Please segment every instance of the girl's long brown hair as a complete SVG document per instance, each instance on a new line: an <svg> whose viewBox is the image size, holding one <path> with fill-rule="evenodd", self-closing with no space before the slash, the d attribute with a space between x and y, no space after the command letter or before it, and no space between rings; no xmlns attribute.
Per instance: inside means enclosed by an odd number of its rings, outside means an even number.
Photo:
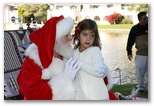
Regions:
<svg viewBox="0 0 154 106"><path fill-rule="evenodd" d="M96 22L90 19L85 19L83 20L77 24L77 26L75 28L75 34L73 35L74 37L73 41L74 47L75 49L79 47L80 45L79 36L81 31L84 30L93 30L95 34L94 44L93 42L92 46L98 46L101 50L101 46L100 39L98 29Z"/></svg>

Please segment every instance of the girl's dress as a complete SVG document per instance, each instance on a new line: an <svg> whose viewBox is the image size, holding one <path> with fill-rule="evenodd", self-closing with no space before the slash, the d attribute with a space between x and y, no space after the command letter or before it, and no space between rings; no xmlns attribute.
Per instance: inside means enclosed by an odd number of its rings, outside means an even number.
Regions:
<svg viewBox="0 0 154 106"><path fill-rule="evenodd" d="M93 46L87 49L80 53L78 47L74 52L74 58L79 59L81 62L81 68L78 72L75 79L75 84L77 93L76 94L76 99L79 100L109 100L109 96L107 86L106 86L102 77L98 77L99 74L98 70L107 70L107 68L104 62L100 49L97 47L93 47ZM97 64L101 64L102 65L97 65Z"/></svg>

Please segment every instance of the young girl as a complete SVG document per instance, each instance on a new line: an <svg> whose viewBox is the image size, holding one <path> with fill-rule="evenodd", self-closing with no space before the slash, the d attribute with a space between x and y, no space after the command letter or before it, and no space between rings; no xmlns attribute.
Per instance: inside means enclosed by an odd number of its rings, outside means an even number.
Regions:
<svg viewBox="0 0 154 106"><path fill-rule="evenodd" d="M100 39L98 31L97 25L93 20L89 19L85 19L78 23L78 24L75 29L74 39L73 41L75 48L74 54L74 58L79 60L81 64L81 67L77 74L75 78L76 92L77 90L76 99L79 100L109 100L109 98L108 91L103 79L107 74L108 72L108 70L105 64L104 63L103 58L101 52L101 48Z"/></svg>

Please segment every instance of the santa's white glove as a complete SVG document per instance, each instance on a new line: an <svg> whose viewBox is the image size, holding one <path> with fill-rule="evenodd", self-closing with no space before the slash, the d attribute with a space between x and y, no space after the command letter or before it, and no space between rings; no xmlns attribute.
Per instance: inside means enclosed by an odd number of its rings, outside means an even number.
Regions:
<svg viewBox="0 0 154 106"><path fill-rule="evenodd" d="M64 73L72 80L75 78L76 74L79 70L81 65L80 64L79 60L75 59L73 59L72 57L67 61L64 71Z"/></svg>

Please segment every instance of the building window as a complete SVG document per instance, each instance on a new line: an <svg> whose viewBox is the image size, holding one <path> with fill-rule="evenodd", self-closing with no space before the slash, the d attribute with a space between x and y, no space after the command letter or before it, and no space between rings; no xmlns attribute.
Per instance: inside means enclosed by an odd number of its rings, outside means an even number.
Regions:
<svg viewBox="0 0 154 106"><path fill-rule="evenodd" d="M58 10L63 8L63 6L58 6L57 4L56 9Z"/></svg>
<svg viewBox="0 0 154 106"><path fill-rule="evenodd" d="M91 5L92 10L93 9L96 9L100 6L96 5Z"/></svg>
<svg viewBox="0 0 154 106"><path fill-rule="evenodd" d="M14 10L14 6L10 6L10 11L13 11Z"/></svg>
<svg viewBox="0 0 154 106"><path fill-rule="evenodd" d="M100 21L100 17L99 16L95 16L94 19L96 21Z"/></svg>
<svg viewBox="0 0 154 106"><path fill-rule="evenodd" d="M121 4L121 9L124 10L126 6L127 8L128 6L128 4Z"/></svg>
<svg viewBox="0 0 154 106"><path fill-rule="evenodd" d="M111 4L107 5L108 8L112 8L113 6L113 4Z"/></svg>
<svg viewBox="0 0 154 106"><path fill-rule="evenodd" d="M76 9L76 6L70 6L70 9Z"/></svg>
<svg viewBox="0 0 154 106"><path fill-rule="evenodd" d="M82 11L83 7L83 5L80 6L80 11Z"/></svg>
<svg viewBox="0 0 154 106"><path fill-rule="evenodd" d="M14 10L18 10L18 7L14 7Z"/></svg>

